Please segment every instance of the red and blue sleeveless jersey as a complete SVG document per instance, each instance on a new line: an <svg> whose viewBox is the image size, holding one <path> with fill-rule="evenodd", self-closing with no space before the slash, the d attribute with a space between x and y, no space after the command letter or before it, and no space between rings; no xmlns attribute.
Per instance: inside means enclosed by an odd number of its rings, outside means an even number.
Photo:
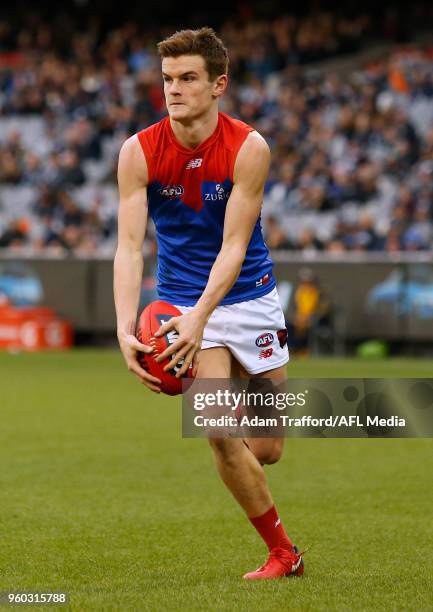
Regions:
<svg viewBox="0 0 433 612"><path fill-rule="evenodd" d="M157 286L159 297L173 304L192 307L201 296L207 284L211 268L222 246L225 210L233 185L233 173L236 157L241 146L253 128L220 112L217 127L210 137L195 149L186 148L176 140L168 117L141 131L137 135L146 159L148 171L148 211L155 225L158 251ZM271 291L275 286L272 270L273 264L263 239L260 218L254 228L239 277L220 305L231 304L260 297Z"/></svg>

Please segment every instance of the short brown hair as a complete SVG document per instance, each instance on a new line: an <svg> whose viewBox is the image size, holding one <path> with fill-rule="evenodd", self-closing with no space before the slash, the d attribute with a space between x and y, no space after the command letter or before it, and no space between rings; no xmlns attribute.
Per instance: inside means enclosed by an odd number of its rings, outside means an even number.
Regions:
<svg viewBox="0 0 433 612"><path fill-rule="evenodd" d="M196 30L184 30L176 32L171 36L158 43L158 51L161 58L173 57L177 57L181 55L199 55L203 57L210 81L222 74L226 74L228 70L228 52L222 41L217 36L214 30L208 27L204 27Z"/></svg>

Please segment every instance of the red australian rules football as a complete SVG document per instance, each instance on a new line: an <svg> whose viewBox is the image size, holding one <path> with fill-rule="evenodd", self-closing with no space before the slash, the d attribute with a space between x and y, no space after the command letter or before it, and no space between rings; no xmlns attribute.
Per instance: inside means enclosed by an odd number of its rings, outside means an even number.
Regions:
<svg viewBox="0 0 433 612"><path fill-rule="evenodd" d="M151 374L161 380L161 389L165 394L172 395L177 395L182 393L182 378L192 378L192 366L189 367L187 373L181 378L176 378L175 375L183 365L183 359L181 359L171 371L164 371L164 367L168 364L171 358L167 358L160 362L156 362L155 358L176 341L179 335L175 329L160 337L155 337L154 335L161 325L165 323L173 317L180 316L182 313L175 307L167 302L158 300L151 303L145 308L140 316L137 333L137 339L143 344L152 346L154 350L152 354L139 353L138 358L140 365Z"/></svg>

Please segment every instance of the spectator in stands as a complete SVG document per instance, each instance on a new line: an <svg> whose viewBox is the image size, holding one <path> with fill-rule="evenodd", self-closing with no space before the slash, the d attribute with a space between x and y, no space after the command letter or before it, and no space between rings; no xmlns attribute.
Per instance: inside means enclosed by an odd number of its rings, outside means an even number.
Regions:
<svg viewBox="0 0 433 612"><path fill-rule="evenodd" d="M7 228L0 237L0 248L18 248L28 243L28 225L25 219L19 219L11 222Z"/></svg>
<svg viewBox="0 0 433 612"><path fill-rule="evenodd" d="M84 184L85 180L85 175L80 165L77 152L73 149L66 149L60 156L60 171L57 180L61 186L76 186Z"/></svg>
<svg viewBox="0 0 433 612"><path fill-rule="evenodd" d="M32 151L28 151L25 156L23 167L22 182L36 187L44 183L44 173L41 162L40 157L33 152Z"/></svg>

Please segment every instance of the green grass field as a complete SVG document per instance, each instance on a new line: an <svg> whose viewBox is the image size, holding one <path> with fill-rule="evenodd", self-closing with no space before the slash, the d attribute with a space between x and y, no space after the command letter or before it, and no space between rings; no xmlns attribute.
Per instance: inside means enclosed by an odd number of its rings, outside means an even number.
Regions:
<svg viewBox="0 0 433 612"><path fill-rule="evenodd" d="M247 584L240 577L263 562L267 551L217 477L206 441L180 438L180 399L153 395L138 384L126 370L117 351L76 351L64 354L16 355L0 354L1 392L0 477L0 591L68 591L73 610L234 610L238 611L325 610L433 610L433 440L424 439L290 439L282 461L266 468L273 493L287 530L299 547L310 546L304 578ZM349 360L293 361L289 370L292 377L400 377L430 377L433 369L429 361L393 360L372 363Z"/></svg>

